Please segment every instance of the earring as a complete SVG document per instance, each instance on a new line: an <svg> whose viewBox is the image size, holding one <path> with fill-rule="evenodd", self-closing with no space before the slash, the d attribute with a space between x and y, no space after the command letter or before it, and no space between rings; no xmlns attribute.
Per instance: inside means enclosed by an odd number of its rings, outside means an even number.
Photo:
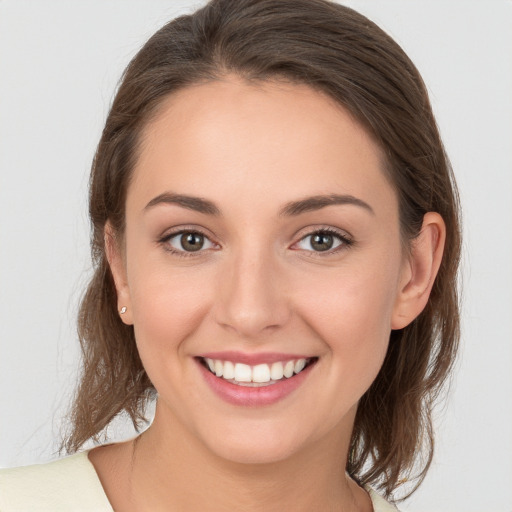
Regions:
<svg viewBox="0 0 512 512"><path fill-rule="evenodd" d="M124 305L119 312L121 315L125 313L126 313L127 309L126 305L125 307Z"/></svg>

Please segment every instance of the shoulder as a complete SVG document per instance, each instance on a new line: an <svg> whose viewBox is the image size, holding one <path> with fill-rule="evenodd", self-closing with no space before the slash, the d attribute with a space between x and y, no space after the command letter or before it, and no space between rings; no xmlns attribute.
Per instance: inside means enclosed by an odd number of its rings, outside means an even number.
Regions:
<svg viewBox="0 0 512 512"><path fill-rule="evenodd" d="M70 511L83 512L87 511L104 512L111 512L112 510L93 466L88 459L87 452L82 452L53 462L9 469L0 470L0 512L35 511Z"/></svg>
<svg viewBox="0 0 512 512"><path fill-rule="evenodd" d="M375 512L399 512L395 505L392 504L387 501L369 486L364 486L369 495L371 499L374 511Z"/></svg>

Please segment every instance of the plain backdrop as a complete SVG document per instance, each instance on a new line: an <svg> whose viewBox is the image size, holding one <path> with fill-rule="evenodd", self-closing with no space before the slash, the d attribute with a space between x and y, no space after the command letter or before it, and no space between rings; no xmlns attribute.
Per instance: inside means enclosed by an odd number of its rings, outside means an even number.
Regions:
<svg viewBox="0 0 512 512"><path fill-rule="evenodd" d="M47 461L55 456L62 419L76 381L78 365L78 344L75 332L77 302L89 272L88 231L86 196L89 166L120 73L144 41L168 19L202 5L198 1L130 0L44 1L0 0L0 467ZM512 508L512 32L512 4L509 0L465 1L399 0L355 0L347 3L378 23L399 42L418 67L428 85L436 116L459 183L464 215L463 298L463 331L461 352L448 400L437 413L437 450L432 468L421 489L400 508L409 512L510 512ZM121 424L114 433L117 438L133 433Z"/></svg>

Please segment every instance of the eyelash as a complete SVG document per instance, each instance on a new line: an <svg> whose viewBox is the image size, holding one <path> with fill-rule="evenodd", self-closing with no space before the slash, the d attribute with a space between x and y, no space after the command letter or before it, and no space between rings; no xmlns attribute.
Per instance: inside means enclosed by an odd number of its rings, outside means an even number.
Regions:
<svg viewBox="0 0 512 512"><path fill-rule="evenodd" d="M299 243L309 237L319 234L326 234L331 235L336 238L341 242L339 246L334 249L330 249L325 251L306 251L311 254L311 257L325 257L336 254L342 250L348 249L354 244L354 240L345 233L337 230L331 227L326 227L324 228L320 228L304 235L294 245ZM192 251L177 250L171 247L169 243L170 240L178 236L185 234L195 234L203 236L212 243L209 237L202 231L195 229L181 229L181 230L167 234L158 240L158 243L164 246L164 249L179 257L192 257L200 255ZM198 250L197 253L201 253L205 250Z"/></svg>
<svg viewBox="0 0 512 512"><path fill-rule="evenodd" d="M331 227L326 227L317 229L301 237L299 241L294 244L295 245L306 239L315 235L322 234L327 234L332 236L337 239L341 242L339 246L335 248L324 251L307 251L311 257L326 257L334 255L341 251L350 248L354 244L354 240L350 236L345 233Z"/></svg>
<svg viewBox="0 0 512 512"><path fill-rule="evenodd" d="M190 251L182 251L174 249L169 243L171 239L184 234L194 234L203 236L206 239L211 240L204 232L196 229L181 229L181 230L167 234L158 240L158 243L162 244L167 251L179 257L193 257L199 255L194 252ZM200 250L196 253L201 253L205 251Z"/></svg>

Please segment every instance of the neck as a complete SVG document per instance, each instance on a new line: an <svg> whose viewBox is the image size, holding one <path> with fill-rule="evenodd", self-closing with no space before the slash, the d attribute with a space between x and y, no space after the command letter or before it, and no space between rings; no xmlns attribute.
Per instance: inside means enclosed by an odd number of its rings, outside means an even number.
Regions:
<svg viewBox="0 0 512 512"><path fill-rule="evenodd" d="M350 430L341 426L332 430L329 435L312 443L286 459L267 463L249 464L232 461L216 456L176 420L168 422L157 406L157 411L153 425L132 444L132 463L128 478L130 499L136 510L197 510L218 512L232 510L280 512L284 510L304 511L317 510L347 511L368 509L368 496L344 474L350 438Z"/></svg>

